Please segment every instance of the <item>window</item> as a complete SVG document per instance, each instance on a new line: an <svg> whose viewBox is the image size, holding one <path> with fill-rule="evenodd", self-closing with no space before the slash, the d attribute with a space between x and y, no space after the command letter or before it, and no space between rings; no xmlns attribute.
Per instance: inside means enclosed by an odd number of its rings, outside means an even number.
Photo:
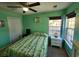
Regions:
<svg viewBox="0 0 79 59"><path fill-rule="evenodd" d="M57 37L60 37L61 27L61 19L51 19L53 20L49 20L49 36L53 37L51 36L55 37L53 36L57 35Z"/></svg>
<svg viewBox="0 0 79 59"><path fill-rule="evenodd" d="M72 49L72 45L74 34L75 22L75 16L71 17L67 17L66 22L66 34L65 39L69 47Z"/></svg>

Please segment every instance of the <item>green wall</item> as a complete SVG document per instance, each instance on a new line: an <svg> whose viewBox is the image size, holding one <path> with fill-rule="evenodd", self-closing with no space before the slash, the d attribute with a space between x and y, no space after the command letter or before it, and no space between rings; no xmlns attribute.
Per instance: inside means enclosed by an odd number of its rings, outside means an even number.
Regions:
<svg viewBox="0 0 79 59"><path fill-rule="evenodd" d="M75 26L74 34L77 34L75 35L74 35L74 39L77 40L79 40L79 14L78 16L79 12L78 11L78 14L76 15L76 19L75 23L76 21Z"/></svg>
<svg viewBox="0 0 79 59"><path fill-rule="evenodd" d="M48 23L49 17L54 16L59 16L63 15L64 11L62 10L60 11L52 11L54 12L50 11L52 12L39 13L34 14L30 15L24 15L23 18L23 27L25 33L26 28L30 28L32 31L32 32L36 31L48 33ZM38 17L36 16L40 17L40 22L36 24L34 21L35 17Z"/></svg>
<svg viewBox="0 0 79 59"><path fill-rule="evenodd" d="M4 27L0 27L0 48L2 48L9 44L10 43L9 32L7 20L7 17L13 16L16 17L20 17L22 20L21 16L22 17L21 15L17 13L12 11L13 10L8 10L4 8L1 8L0 6L0 20L3 20L4 22Z"/></svg>

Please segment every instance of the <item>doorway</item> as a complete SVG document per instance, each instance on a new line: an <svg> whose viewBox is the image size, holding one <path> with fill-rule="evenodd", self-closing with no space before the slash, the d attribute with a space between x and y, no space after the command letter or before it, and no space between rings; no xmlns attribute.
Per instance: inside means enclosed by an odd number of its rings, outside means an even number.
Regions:
<svg viewBox="0 0 79 59"><path fill-rule="evenodd" d="M22 26L21 19L16 17L7 17L9 29L10 37L10 41L12 42L16 41L19 36L22 35Z"/></svg>

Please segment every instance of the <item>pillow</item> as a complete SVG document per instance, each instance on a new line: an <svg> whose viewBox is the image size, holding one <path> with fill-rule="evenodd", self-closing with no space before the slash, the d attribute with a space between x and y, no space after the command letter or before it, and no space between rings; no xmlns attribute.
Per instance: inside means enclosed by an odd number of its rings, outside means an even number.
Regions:
<svg viewBox="0 0 79 59"><path fill-rule="evenodd" d="M45 36L48 36L48 34L44 33Z"/></svg>
<svg viewBox="0 0 79 59"><path fill-rule="evenodd" d="M41 36L49 36L45 33L40 33Z"/></svg>
<svg viewBox="0 0 79 59"><path fill-rule="evenodd" d="M44 36L49 36L45 33L39 32L34 32L33 35L37 35Z"/></svg>
<svg viewBox="0 0 79 59"><path fill-rule="evenodd" d="M33 35L40 35L40 32L34 32Z"/></svg>

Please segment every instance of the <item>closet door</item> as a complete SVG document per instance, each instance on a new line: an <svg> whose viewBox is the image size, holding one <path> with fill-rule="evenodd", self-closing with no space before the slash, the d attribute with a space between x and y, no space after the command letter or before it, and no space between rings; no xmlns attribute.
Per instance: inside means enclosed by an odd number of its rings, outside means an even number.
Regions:
<svg viewBox="0 0 79 59"><path fill-rule="evenodd" d="M12 42L16 41L19 36L22 35L22 26L21 19L16 17L8 17L7 20L8 18L8 23L10 36L10 41Z"/></svg>

